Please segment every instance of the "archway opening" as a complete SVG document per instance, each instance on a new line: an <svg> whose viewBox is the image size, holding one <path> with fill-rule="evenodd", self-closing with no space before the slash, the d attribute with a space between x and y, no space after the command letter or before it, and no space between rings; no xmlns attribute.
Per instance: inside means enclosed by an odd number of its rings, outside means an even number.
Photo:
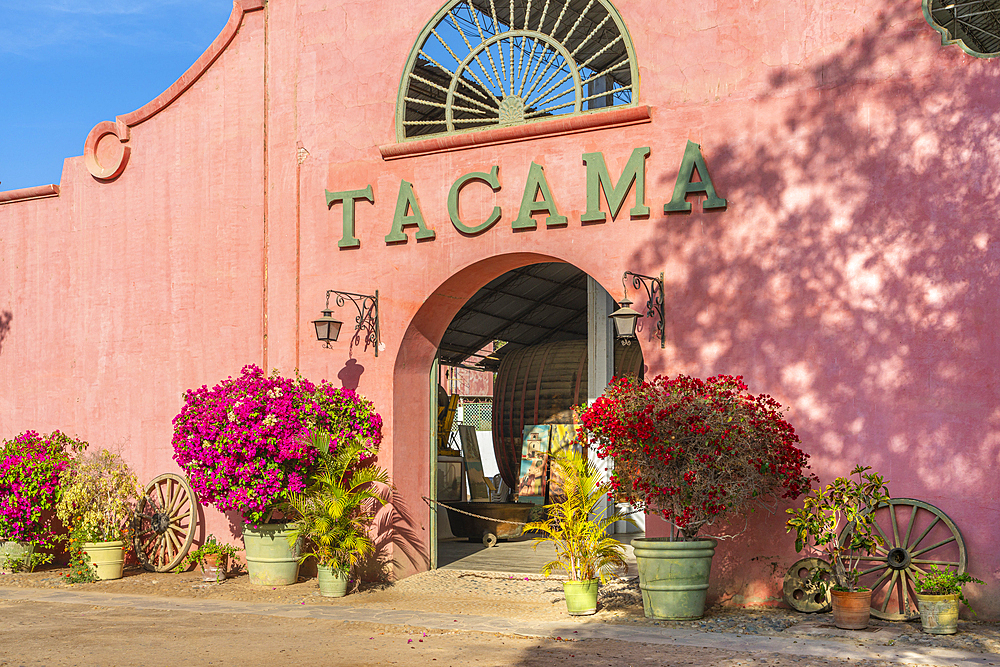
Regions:
<svg viewBox="0 0 1000 667"><path fill-rule="evenodd" d="M532 550L530 539L510 524L487 525L463 513L518 520L522 517L507 514L508 507L494 507L499 503L533 504L532 516L541 517L541 507L554 499L560 485L548 461L556 453L574 448L574 407L598 396L614 374L643 374L642 352L638 344L626 346L614 339L607 315L616 307L610 295L598 282L570 263L549 261L528 264L508 270L480 287L459 309L446 328L438 345L431 389L436 390L435 483L431 486L436 494L436 566L491 571L535 572L554 555L544 549ZM545 452L540 454L526 441L541 437ZM621 532L632 528L622 523Z"/></svg>

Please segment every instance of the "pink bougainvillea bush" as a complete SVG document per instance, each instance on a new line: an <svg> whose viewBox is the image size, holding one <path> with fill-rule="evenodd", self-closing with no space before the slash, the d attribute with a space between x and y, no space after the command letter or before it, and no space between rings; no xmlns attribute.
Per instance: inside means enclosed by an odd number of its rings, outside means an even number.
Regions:
<svg viewBox="0 0 1000 667"><path fill-rule="evenodd" d="M86 447L86 443L55 431L45 437L33 431L27 431L0 445L0 541L33 542L37 547L52 548L55 538L51 522L53 511L61 496L60 476L67 467L72 456Z"/></svg>
<svg viewBox="0 0 1000 667"><path fill-rule="evenodd" d="M698 531L720 517L748 512L754 504L777 497L793 499L809 489L816 477L808 472L807 455L795 445L800 441L791 425L781 417L781 405L770 396L750 394L741 377L721 375L704 380L682 375L672 378L658 377L649 383L626 377L616 378L599 399L580 412L580 437L598 448L598 455L615 461L611 482L613 494L621 500L644 506L673 525L683 539L695 539Z"/></svg>
<svg viewBox="0 0 1000 667"><path fill-rule="evenodd" d="M257 366L247 365L239 376L227 378L211 389L205 386L185 392L185 406L174 420L174 458L187 474L190 484L202 500L224 511L238 511L251 526L266 522L277 504L287 499L289 492L303 492L318 455L312 433L329 433L332 448L346 437L360 436L374 457L381 441L381 419L370 402L353 392L336 388L324 381L318 386L303 378L287 378L274 374L268 376Z"/></svg>

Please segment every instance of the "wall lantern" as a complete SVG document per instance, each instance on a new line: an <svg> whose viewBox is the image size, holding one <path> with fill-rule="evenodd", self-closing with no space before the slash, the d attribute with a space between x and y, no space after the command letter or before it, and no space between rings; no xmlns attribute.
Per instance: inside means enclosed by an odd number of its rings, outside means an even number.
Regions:
<svg viewBox="0 0 1000 667"><path fill-rule="evenodd" d="M625 345L629 345L636 338L637 319L644 314L631 308L632 301L628 299L626 281L628 277L632 276L633 289L644 288L647 294L646 317L657 316L655 334L660 340L661 348L665 348L664 325L663 280L663 272L657 278L625 271L622 278L624 297L619 303L620 308L608 316L614 321L617 339Z"/></svg>
<svg viewBox="0 0 1000 667"><path fill-rule="evenodd" d="M370 346L374 347L376 358L382 345L380 341L378 311L378 290L373 296L333 290L327 290L326 295L326 308L322 310L323 316L313 322L316 329L317 338L327 348L332 348L332 342L336 342L343 323L332 317L332 311L330 307L330 295L336 295L335 303L339 307L344 307L348 300L354 305L357 311L356 322L351 345L359 345L362 341L362 333L364 332L365 350Z"/></svg>

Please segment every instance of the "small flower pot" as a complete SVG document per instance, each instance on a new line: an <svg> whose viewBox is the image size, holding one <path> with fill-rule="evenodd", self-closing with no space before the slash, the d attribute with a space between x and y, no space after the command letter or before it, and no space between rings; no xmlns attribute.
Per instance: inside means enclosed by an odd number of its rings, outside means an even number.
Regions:
<svg viewBox="0 0 1000 667"><path fill-rule="evenodd" d="M200 563L200 567L202 572L202 581L217 582L221 582L227 578L228 562L228 557L215 554L211 554L206 556Z"/></svg>
<svg viewBox="0 0 1000 667"><path fill-rule="evenodd" d="M872 590L868 590L851 592L831 590L834 624L837 628L858 630L867 628L870 618Z"/></svg>
<svg viewBox="0 0 1000 667"><path fill-rule="evenodd" d="M958 594L940 595L927 595L918 593L916 597L923 631L930 634L955 634L957 630L959 612L958 607L959 598Z"/></svg>
<svg viewBox="0 0 1000 667"><path fill-rule="evenodd" d="M595 579L580 581L564 581L563 584L568 614L576 616L591 615L596 613L599 585L599 580Z"/></svg>

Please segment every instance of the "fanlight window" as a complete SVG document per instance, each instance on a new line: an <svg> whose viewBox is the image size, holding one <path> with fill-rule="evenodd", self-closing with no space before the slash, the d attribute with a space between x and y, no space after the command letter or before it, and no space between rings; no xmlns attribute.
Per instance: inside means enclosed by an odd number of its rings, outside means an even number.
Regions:
<svg viewBox="0 0 1000 667"><path fill-rule="evenodd" d="M511 125L634 103L637 72L630 39L618 13L606 0L453 0L442 8L423 32L410 56L397 105L397 134L402 139L459 131Z"/></svg>
<svg viewBox="0 0 1000 667"><path fill-rule="evenodd" d="M989 57L1000 56L1000 0L924 0L923 6L925 17L932 27L942 34L942 41L946 44L958 43L966 52L979 57Z"/></svg>

